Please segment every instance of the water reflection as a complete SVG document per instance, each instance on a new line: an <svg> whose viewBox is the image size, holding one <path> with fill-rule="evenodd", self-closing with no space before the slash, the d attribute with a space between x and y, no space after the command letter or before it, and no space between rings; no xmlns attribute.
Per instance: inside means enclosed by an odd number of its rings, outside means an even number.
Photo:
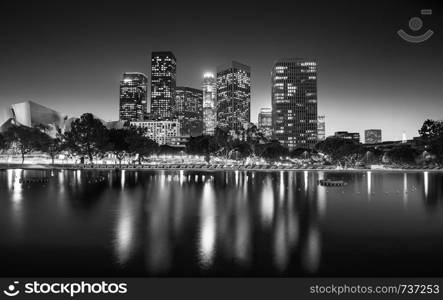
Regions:
<svg viewBox="0 0 443 300"><path fill-rule="evenodd" d="M201 209L200 216L201 220L199 242L200 262L203 268L209 269L213 262L214 257L215 253L216 231L215 198L214 191L210 184L211 183L205 183L202 196L201 203Z"/></svg>
<svg viewBox="0 0 443 300"><path fill-rule="evenodd" d="M4 257L10 257L14 261L23 261L23 265L11 264L0 258L4 272L18 272L26 270L49 270L46 275L84 275L86 264L91 275L205 276L226 275L280 276L365 275L389 274L386 270L396 270L401 274L399 258L413 262L415 273L430 275L431 266L440 260L436 253L443 251L443 243L440 238L443 234L443 197L442 174L429 172L403 173L369 172L251 172L243 171L198 173L191 171L100 172L86 171L64 171L51 173L44 171L8 170L0 173L0 248ZM326 187L316 184L319 178L341 179L349 183L344 187ZM24 184L22 178L51 177L48 183ZM53 259L60 257L57 264L50 262L48 252ZM424 253L426 259L411 254ZM82 253L74 257L66 253Z"/></svg>

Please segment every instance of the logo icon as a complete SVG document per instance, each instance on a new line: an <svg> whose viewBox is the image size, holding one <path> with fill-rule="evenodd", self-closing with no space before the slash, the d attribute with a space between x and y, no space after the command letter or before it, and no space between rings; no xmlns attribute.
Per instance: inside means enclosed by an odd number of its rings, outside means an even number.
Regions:
<svg viewBox="0 0 443 300"><path fill-rule="evenodd" d="M433 31L429 29L424 33L420 35L411 35L406 32L402 29L401 29L397 31L397 33L401 38L408 42L413 43L420 43L425 41L429 39L434 33ZM423 21L418 17L412 17L409 21L409 27L412 31L416 32L420 30L423 26ZM432 15L432 10L430 9L422 9L421 11L421 15Z"/></svg>
<svg viewBox="0 0 443 300"><path fill-rule="evenodd" d="M6 296L12 297L17 296L20 292L17 288L16 290L16 285L20 284L19 283L19 281L14 281L14 284L10 284L7 289L3 291Z"/></svg>

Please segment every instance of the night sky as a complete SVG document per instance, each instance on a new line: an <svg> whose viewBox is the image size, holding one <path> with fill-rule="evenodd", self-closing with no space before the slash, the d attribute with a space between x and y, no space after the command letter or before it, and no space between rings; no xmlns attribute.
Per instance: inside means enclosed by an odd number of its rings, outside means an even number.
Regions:
<svg viewBox="0 0 443 300"><path fill-rule="evenodd" d="M319 113L326 115L327 135L339 130L358 131L363 135L364 129L382 128L384 140L400 140L403 130L411 139L426 118L443 119L443 46L442 5L437 1L280 1L183 1L176 3L169 1L61 1L43 1L36 3L21 1L1 1L0 9L0 110L13 103L31 100L72 116L87 112L91 112L106 120L116 120L118 116L118 85L124 71L137 71L149 74L150 52L158 50L172 50L178 59L177 85L201 88L202 73L216 70L217 66L235 60L251 66L252 80L252 108L251 121L256 122L259 108L271 106L270 72L274 60L284 57L302 57L318 59L318 99ZM424 24L418 35L431 28L435 33L431 39L421 44L406 43L395 32L403 27L409 34L408 21L413 16L421 17ZM421 8L433 8L433 16L420 16Z"/></svg>

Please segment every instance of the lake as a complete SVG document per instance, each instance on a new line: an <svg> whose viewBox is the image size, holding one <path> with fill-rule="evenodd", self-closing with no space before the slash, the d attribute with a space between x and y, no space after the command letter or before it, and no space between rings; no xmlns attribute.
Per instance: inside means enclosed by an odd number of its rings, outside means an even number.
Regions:
<svg viewBox="0 0 443 300"><path fill-rule="evenodd" d="M120 171L57 171L16 169L0 171L0 276L288 276L443 276L443 174L435 172L317 171L262 172L258 171ZM344 180L348 184L342 187L323 187L316 182L325 178Z"/></svg>

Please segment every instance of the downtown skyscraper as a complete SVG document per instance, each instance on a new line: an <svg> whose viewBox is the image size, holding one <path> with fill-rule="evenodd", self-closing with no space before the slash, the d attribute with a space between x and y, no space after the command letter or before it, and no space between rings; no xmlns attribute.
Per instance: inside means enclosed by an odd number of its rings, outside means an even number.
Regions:
<svg viewBox="0 0 443 300"><path fill-rule="evenodd" d="M146 75L142 73L134 72L127 72L123 74L123 79L120 83L119 98L120 98L119 109L119 119L122 121L143 121L147 113L147 84L148 80Z"/></svg>
<svg viewBox="0 0 443 300"><path fill-rule="evenodd" d="M202 134L203 130L203 91L201 90L189 87L176 87L175 98L175 116L180 123L181 135L188 136L197 136Z"/></svg>
<svg viewBox="0 0 443 300"><path fill-rule="evenodd" d="M232 130L243 130L245 124L250 122L251 83L251 74L250 67L234 61L231 64L217 68L217 103L216 107L217 111L217 126L223 127Z"/></svg>
<svg viewBox="0 0 443 300"><path fill-rule="evenodd" d="M317 141L317 64L314 60L297 59L282 59L275 62L272 71L272 101L273 121L274 137L283 145L287 147L291 150L297 148L312 148Z"/></svg>
<svg viewBox="0 0 443 300"><path fill-rule="evenodd" d="M173 53L168 51L162 52L152 52L151 59L151 118L155 120L169 120L173 118L174 110L173 112L175 98L176 80L176 68L177 64L176 59Z"/></svg>
<svg viewBox="0 0 443 300"><path fill-rule="evenodd" d="M214 74L210 73L205 73L204 76L202 85L203 95L203 133L206 135L213 135L217 124L216 115L217 91L217 85L216 80Z"/></svg>

